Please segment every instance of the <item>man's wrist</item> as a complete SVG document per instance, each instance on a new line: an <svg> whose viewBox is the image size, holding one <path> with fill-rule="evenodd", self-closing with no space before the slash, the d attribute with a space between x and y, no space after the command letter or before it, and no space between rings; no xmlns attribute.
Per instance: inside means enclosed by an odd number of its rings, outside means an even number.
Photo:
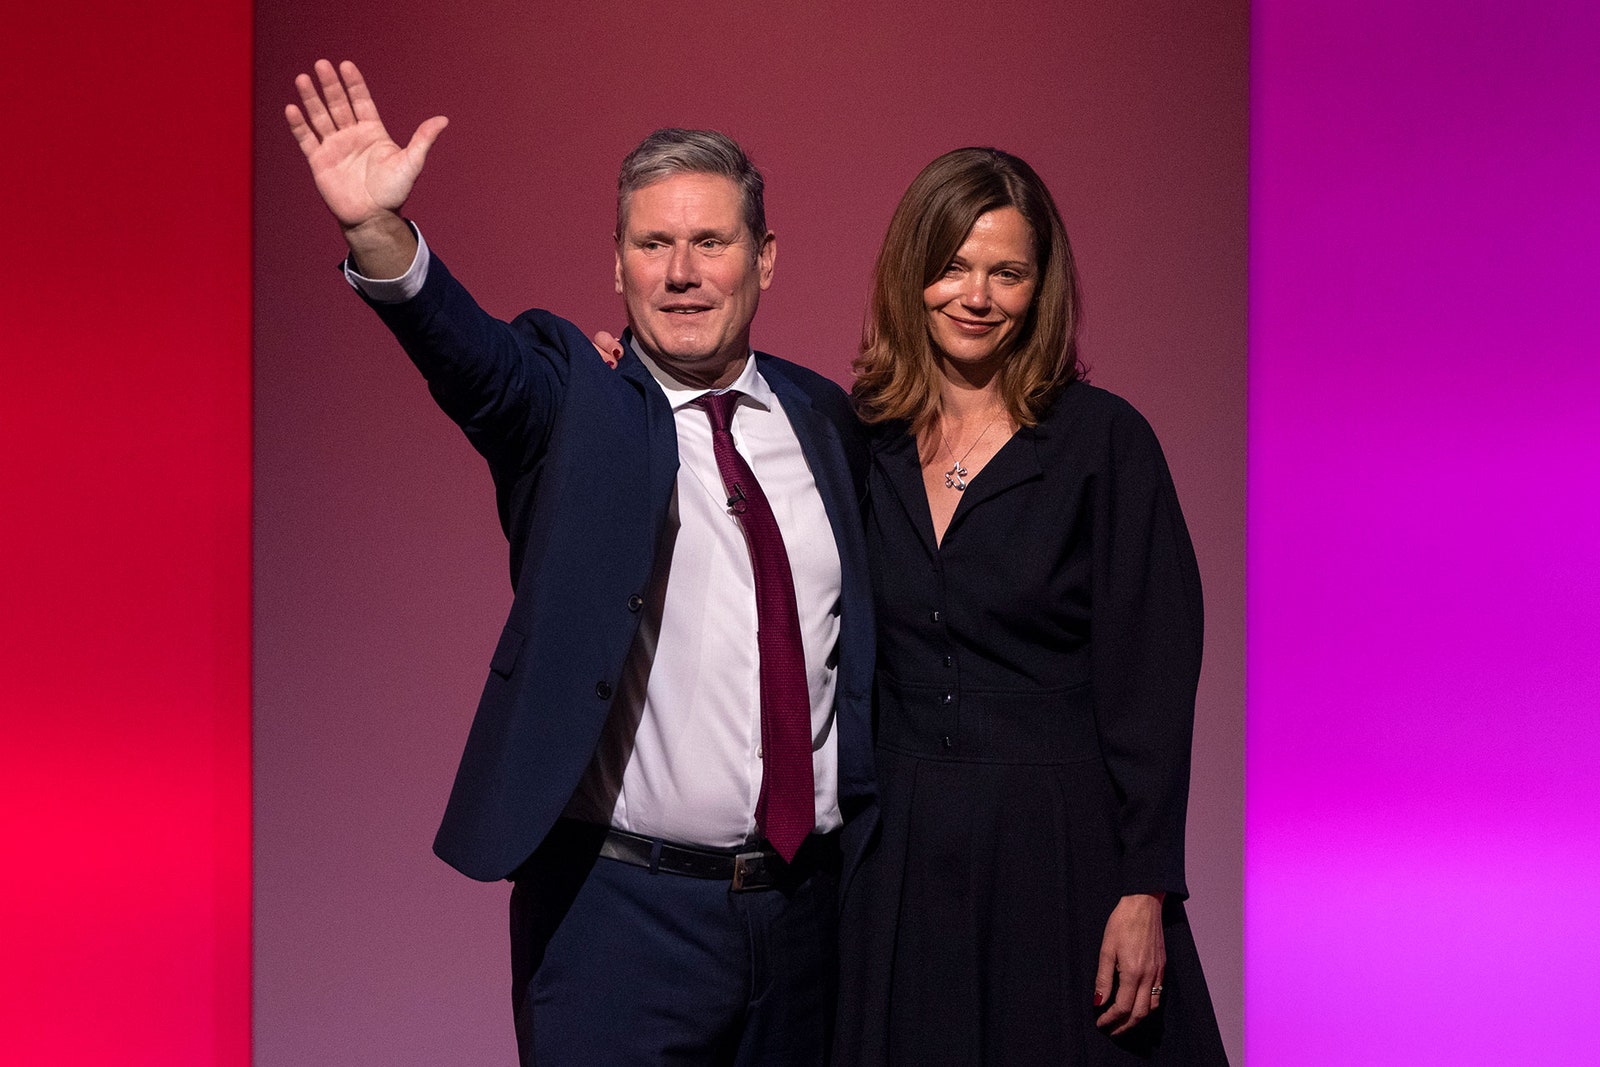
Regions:
<svg viewBox="0 0 1600 1067"><path fill-rule="evenodd" d="M388 212L342 230L350 251L351 266L360 275L377 280L397 279L406 273L417 253L417 239L410 224L398 213Z"/></svg>

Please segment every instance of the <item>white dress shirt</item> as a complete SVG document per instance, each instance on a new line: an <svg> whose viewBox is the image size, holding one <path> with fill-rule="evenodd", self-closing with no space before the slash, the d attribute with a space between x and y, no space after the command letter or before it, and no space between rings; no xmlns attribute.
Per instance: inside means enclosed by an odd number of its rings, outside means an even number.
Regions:
<svg viewBox="0 0 1600 1067"><path fill-rule="evenodd" d="M728 848L746 845L757 837L754 814L762 777L759 664L754 577L742 529L730 510L712 449L710 420L694 401L709 390L683 386L635 347L636 352L668 398L676 424L680 460L676 484L640 623L598 750L566 810L567 816L681 843ZM834 706L841 593L840 561L828 517L790 421L751 356L731 388L743 394L730 425L738 449L759 480L781 529L793 576L811 703L816 824L818 832L840 827ZM419 251L406 275L394 280L366 279L345 267L348 280L376 301L400 301L416 295L426 277L429 254L419 232Z"/></svg>

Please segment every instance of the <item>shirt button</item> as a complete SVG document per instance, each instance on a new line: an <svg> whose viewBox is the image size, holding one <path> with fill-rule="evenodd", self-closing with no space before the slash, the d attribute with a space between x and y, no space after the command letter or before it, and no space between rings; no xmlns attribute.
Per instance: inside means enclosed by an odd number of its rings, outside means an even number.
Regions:
<svg viewBox="0 0 1600 1067"><path fill-rule="evenodd" d="M596 684L595 689L596 696L602 699L610 699L613 691L611 685L605 681L601 681Z"/></svg>
<svg viewBox="0 0 1600 1067"><path fill-rule="evenodd" d="M931 622L938 623L942 621L942 612L938 610L931 611Z"/></svg>
<svg viewBox="0 0 1600 1067"><path fill-rule="evenodd" d="M644 602L642 597L637 594L633 594L628 598L627 605L630 612L637 612L641 610Z"/></svg>

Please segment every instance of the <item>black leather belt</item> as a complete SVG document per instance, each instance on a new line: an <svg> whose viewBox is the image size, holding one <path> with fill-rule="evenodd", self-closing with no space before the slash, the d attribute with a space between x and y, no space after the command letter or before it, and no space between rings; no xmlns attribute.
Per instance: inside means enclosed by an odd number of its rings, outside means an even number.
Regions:
<svg viewBox="0 0 1600 1067"><path fill-rule="evenodd" d="M792 885L832 862L836 866L839 853L836 833L813 835L806 841L792 863L786 863L770 846L739 851L723 851L686 846L615 829L608 829L599 848L600 856L659 872L698 878L728 881L731 891L742 892Z"/></svg>

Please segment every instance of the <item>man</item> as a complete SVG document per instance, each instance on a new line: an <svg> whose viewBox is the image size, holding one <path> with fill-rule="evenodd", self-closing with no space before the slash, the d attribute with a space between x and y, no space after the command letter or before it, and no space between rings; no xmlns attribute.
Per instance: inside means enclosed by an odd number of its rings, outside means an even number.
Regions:
<svg viewBox="0 0 1600 1067"><path fill-rule="evenodd" d="M843 391L815 374L749 349L750 324L773 274L777 243L765 224L761 177L732 140L706 131L657 130L627 158L620 174L614 276L630 322L618 368L611 371L576 326L545 312L527 312L508 325L482 312L399 212L445 119L428 119L403 149L388 136L356 66L319 61L285 116L351 249L345 272L422 371L434 396L491 466L517 594L497 649L435 848L453 866L482 881L512 877L513 998L522 1063L820 1063L832 1025L838 892L872 816L869 709L873 632L857 501L867 458Z"/></svg>

